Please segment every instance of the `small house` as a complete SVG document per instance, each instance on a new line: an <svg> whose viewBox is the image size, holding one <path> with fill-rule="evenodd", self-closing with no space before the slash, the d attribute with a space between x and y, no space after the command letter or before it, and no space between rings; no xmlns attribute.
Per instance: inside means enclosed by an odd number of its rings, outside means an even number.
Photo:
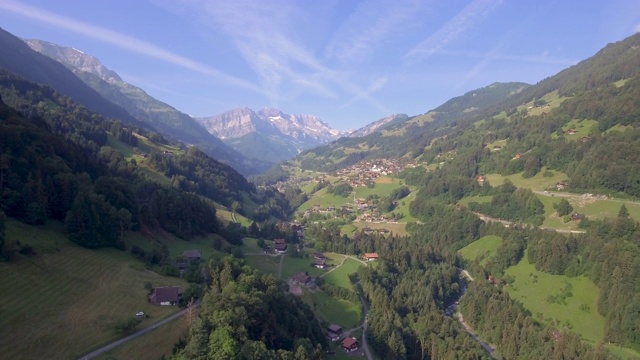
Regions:
<svg viewBox="0 0 640 360"><path fill-rule="evenodd" d="M376 253L365 253L364 256L365 259L370 262L373 261L377 261L379 258L378 254Z"/></svg>
<svg viewBox="0 0 640 360"><path fill-rule="evenodd" d="M308 275L304 273L297 273L291 277L292 281L297 284L307 286L311 284L312 282L312 278Z"/></svg>
<svg viewBox="0 0 640 360"><path fill-rule="evenodd" d="M169 286L167 287L160 287L154 288L149 298L152 303L157 305L168 306L173 305L177 305L179 298L179 292L180 288L176 286Z"/></svg>
<svg viewBox="0 0 640 360"><path fill-rule="evenodd" d="M342 340L341 347L342 347L344 351L349 352L357 350L359 345L357 340L353 337L346 337L346 338Z"/></svg>
<svg viewBox="0 0 640 360"><path fill-rule="evenodd" d="M275 239L274 242L274 248L275 252L281 254L286 253L288 245L285 243L285 239Z"/></svg>
<svg viewBox="0 0 640 360"><path fill-rule="evenodd" d="M320 259L316 258L315 261L314 266L317 268L323 269L327 267L326 263L326 259Z"/></svg>
<svg viewBox="0 0 640 360"><path fill-rule="evenodd" d="M341 335L344 329L340 326L335 324L331 324L327 329L328 331L327 336L331 341L335 341L339 340Z"/></svg>
<svg viewBox="0 0 640 360"><path fill-rule="evenodd" d="M182 255L183 256L190 261L196 262L200 261L202 255L201 250L185 250Z"/></svg>
<svg viewBox="0 0 640 360"><path fill-rule="evenodd" d="M321 252L315 252L313 255L314 258L318 260L326 260L326 259L325 255Z"/></svg>
<svg viewBox="0 0 640 360"><path fill-rule="evenodd" d="M556 184L556 188L558 191L565 190L565 189L567 186L568 185L564 182L557 182Z"/></svg>
<svg viewBox="0 0 640 360"><path fill-rule="evenodd" d="M479 184L483 185L486 180L486 176L482 175L478 175L477 177L476 175L476 180Z"/></svg>
<svg viewBox="0 0 640 360"><path fill-rule="evenodd" d="M574 221L579 221L583 219L584 217L584 215L579 213L574 213L573 215L572 213L571 219Z"/></svg>
<svg viewBox="0 0 640 360"><path fill-rule="evenodd" d="M573 135L577 133L577 130L573 128L571 128L567 130L566 133L570 135Z"/></svg>

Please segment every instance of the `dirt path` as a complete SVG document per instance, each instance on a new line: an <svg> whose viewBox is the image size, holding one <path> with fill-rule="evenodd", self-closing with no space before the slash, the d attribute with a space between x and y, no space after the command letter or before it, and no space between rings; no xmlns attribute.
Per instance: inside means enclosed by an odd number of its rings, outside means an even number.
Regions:
<svg viewBox="0 0 640 360"><path fill-rule="evenodd" d="M285 255L286 254L281 254L281 258L279 263L278 272L278 279L281 279L282 277L282 267Z"/></svg>

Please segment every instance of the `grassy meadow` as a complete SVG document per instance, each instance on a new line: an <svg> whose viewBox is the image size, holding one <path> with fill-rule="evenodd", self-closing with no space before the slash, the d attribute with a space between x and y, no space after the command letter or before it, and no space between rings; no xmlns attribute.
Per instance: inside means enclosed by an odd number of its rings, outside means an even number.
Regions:
<svg viewBox="0 0 640 360"><path fill-rule="evenodd" d="M33 257L18 256L13 262L0 263L0 315L0 349L3 349L2 357L9 359L28 358L41 358L44 353L48 359L64 359L75 358L119 338L113 327L117 321L132 318L138 310L149 314L149 318L143 320L139 328L149 325L176 312L180 308L155 306L149 303L144 283L148 281L155 286L177 285L186 288L188 283L180 279L165 277L145 269L144 264L125 252L113 249L89 250L76 246L65 238L61 223L50 222L44 227L32 227L8 218L6 235L8 241L16 241L33 246L37 254Z"/></svg>
<svg viewBox="0 0 640 360"><path fill-rule="evenodd" d="M337 324L346 329L352 328L357 326L361 323L362 317L362 311L361 304L355 304L346 300L334 298L322 291L312 291L305 290L305 294L302 299L311 306L318 316L321 319L329 324Z"/></svg>
<svg viewBox="0 0 640 360"><path fill-rule="evenodd" d="M185 315L175 321L160 327L123 344L95 358L97 360L126 360L149 359L158 359L171 356L173 347L180 339L188 337L188 325Z"/></svg>
<svg viewBox="0 0 640 360"><path fill-rule="evenodd" d="M505 274L516 278L512 285L504 287L512 298L522 303L524 307L531 311L533 317L540 322L553 326L561 330L565 327L569 327L574 332L580 335L584 340L596 343L602 340L604 336L604 317L597 312L597 298L599 290L591 280L583 276L572 278L562 275L553 275L535 270L534 264L528 264L526 252L523 258L517 265L506 270ZM564 303L550 302L548 297L561 295L570 283L572 296L564 298Z"/></svg>
<svg viewBox="0 0 640 360"><path fill-rule="evenodd" d="M494 235L487 235L477 240L466 246L458 251L462 257L466 260L472 261L480 257L484 257L481 261L481 265L484 265L488 259L496 253L498 248L502 242L502 238L498 236Z"/></svg>
<svg viewBox="0 0 640 360"><path fill-rule="evenodd" d="M505 179L509 179L517 188L528 188L534 190L544 190L550 187L555 188L556 183L567 179L569 177L564 173L555 170L551 170L554 176L546 177L542 175L548 170L543 167L539 173L530 178L523 178L521 173L504 176L499 174L486 174L486 178L492 186L502 185Z"/></svg>
<svg viewBox="0 0 640 360"><path fill-rule="evenodd" d="M347 258L344 262L343 265L328 273L323 276L323 280L328 283L346 288L350 290L354 289L349 279L348 275L356 272L360 267L364 266L364 264L358 261L351 258Z"/></svg>

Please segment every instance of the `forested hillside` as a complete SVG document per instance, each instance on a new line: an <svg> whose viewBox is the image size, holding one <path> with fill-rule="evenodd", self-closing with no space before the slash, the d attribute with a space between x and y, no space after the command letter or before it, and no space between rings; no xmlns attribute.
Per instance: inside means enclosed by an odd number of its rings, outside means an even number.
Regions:
<svg viewBox="0 0 640 360"><path fill-rule="evenodd" d="M423 115L395 121L383 127L382 131L377 131L366 136L353 138L342 138L328 145L304 151L291 163L299 164L302 169L322 171L333 171L350 166L364 160L380 158L399 158L404 157L413 158L418 157L433 140L446 135L457 122L474 114L479 110L506 98L518 93L529 85L521 83L497 83L455 98L435 109Z"/></svg>
<svg viewBox="0 0 640 360"><path fill-rule="evenodd" d="M44 223L48 218L66 221L70 239L90 247L114 246L122 248L121 237L125 230L159 226L181 237L186 238L218 231L214 202L234 209L248 216L260 213L263 219L273 215L281 217L289 208L280 209L276 196L262 195L235 170L210 158L194 147L184 154L153 152L138 160L167 176L170 187L149 180L134 158L129 160L109 142L109 136L135 149L141 138L151 139L159 144L167 143L162 136L140 127L127 126L119 122L107 120L45 86L33 84L3 70L0 74L0 94L8 118L3 129L3 143L2 209L8 215L32 224ZM9 110L5 103L21 111L22 115ZM94 224L94 228L79 225L86 223Z"/></svg>

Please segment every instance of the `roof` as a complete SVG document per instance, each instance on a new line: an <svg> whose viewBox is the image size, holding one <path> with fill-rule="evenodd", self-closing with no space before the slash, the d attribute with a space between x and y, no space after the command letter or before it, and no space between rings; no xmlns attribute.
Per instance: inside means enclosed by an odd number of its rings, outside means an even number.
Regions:
<svg viewBox="0 0 640 360"><path fill-rule="evenodd" d="M274 242L274 244L285 244L285 239L275 239Z"/></svg>
<svg viewBox="0 0 640 360"><path fill-rule="evenodd" d="M366 258L377 258L379 257L377 253L365 253L364 256Z"/></svg>
<svg viewBox="0 0 640 360"><path fill-rule="evenodd" d="M177 302L179 295L179 287L175 286L169 286L167 287L158 287L154 289L150 297L151 301L158 304L164 302Z"/></svg>
<svg viewBox="0 0 640 360"><path fill-rule="evenodd" d="M284 244L276 243L274 246L275 249L278 250L286 250L287 248L287 244Z"/></svg>
<svg viewBox="0 0 640 360"><path fill-rule="evenodd" d="M300 283L301 283L305 284L311 280L311 278L310 276L303 273L299 273L292 276L292 279Z"/></svg>
<svg viewBox="0 0 640 360"><path fill-rule="evenodd" d="M342 331L343 329L342 327L336 324L331 324L327 329L332 332L337 333Z"/></svg>
<svg viewBox="0 0 640 360"><path fill-rule="evenodd" d="M342 340L341 345L346 348L350 348L353 346L358 344L358 342L355 338L351 337L346 337L346 338Z"/></svg>
<svg viewBox="0 0 640 360"><path fill-rule="evenodd" d="M322 258L316 258L315 260L315 264L318 265L325 265L326 263L326 259Z"/></svg>
<svg viewBox="0 0 640 360"><path fill-rule="evenodd" d="M182 255L188 258L200 258L201 256L201 250L185 250Z"/></svg>
<svg viewBox="0 0 640 360"><path fill-rule="evenodd" d="M319 259L325 259L325 255L321 252L316 252L312 255L316 258Z"/></svg>

